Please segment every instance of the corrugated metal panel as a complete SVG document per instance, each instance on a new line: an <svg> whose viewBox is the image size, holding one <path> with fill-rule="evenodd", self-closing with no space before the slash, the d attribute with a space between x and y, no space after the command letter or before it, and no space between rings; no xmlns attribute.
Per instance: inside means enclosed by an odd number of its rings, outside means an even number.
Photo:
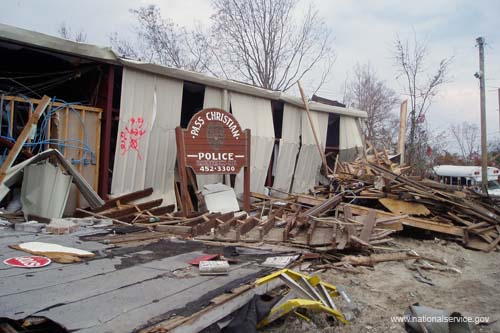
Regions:
<svg viewBox="0 0 500 333"><path fill-rule="evenodd" d="M118 63L118 58L109 47L101 47L89 44L77 42L49 35L34 31L24 29L4 24L0 24L0 39L4 40L21 42L29 45L52 50L61 53L65 53L78 56L95 59L107 62Z"/></svg>
<svg viewBox="0 0 500 333"><path fill-rule="evenodd" d="M293 184L293 193L306 193L308 190L313 188L318 182L319 171L322 163L322 160L315 143L314 137L309 120L306 113L302 112L302 126L301 128L302 142L297 163ZM319 112L311 111L311 117L323 152L325 148L328 125L328 114Z"/></svg>
<svg viewBox="0 0 500 333"><path fill-rule="evenodd" d="M340 116L339 133L339 157L340 161L349 161L353 160L356 156L358 152L363 146L361 132L359 125L355 118L343 116Z"/></svg>
<svg viewBox="0 0 500 333"><path fill-rule="evenodd" d="M226 93L220 89L210 87L206 87L204 95L204 103L203 108L218 108L227 111L229 103L227 91ZM196 175L197 186L199 190L203 190L203 186L206 184L211 184L222 183L223 175Z"/></svg>
<svg viewBox="0 0 500 333"><path fill-rule="evenodd" d="M230 95L232 112L240 124L243 129L250 129L252 137L251 140L251 171L250 190L259 193L264 193L264 187L266 179L274 144L274 129L272 116L271 101L266 99L236 93L232 92ZM236 176L235 187L235 191L238 195L243 192L243 170Z"/></svg>
<svg viewBox="0 0 500 333"><path fill-rule="evenodd" d="M29 165L25 167L21 192L21 201L25 217L29 214L47 218L58 218L62 217L69 193L72 181L72 176L63 174L60 168L54 166L47 161L42 163Z"/></svg>
<svg viewBox="0 0 500 333"><path fill-rule="evenodd" d="M176 202L175 197L174 184L176 153L175 128L180 122L183 82L130 69L125 67L123 75L120 117L111 191L113 195L117 195L143 189L152 186L154 190L153 196L164 198L164 204L171 204Z"/></svg>
<svg viewBox="0 0 500 333"><path fill-rule="evenodd" d="M267 90L262 88L229 80L220 79L194 72L136 61L124 59L119 59L125 67L138 69L139 70L182 80L194 82L215 88L224 89L234 92L266 99L285 102L299 107L303 107L303 102L301 98L278 91ZM310 101L309 108L313 111L332 113L354 117L367 118L367 112L350 108L346 108L319 103Z"/></svg>
<svg viewBox="0 0 500 333"><path fill-rule="evenodd" d="M286 192L289 192L294 173L298 151L299 153L301 128L302 114L305 111L289 104L285 104L284 107L282 127L282 137L279 144L279 151L275 171L273 188Z"/></svg>

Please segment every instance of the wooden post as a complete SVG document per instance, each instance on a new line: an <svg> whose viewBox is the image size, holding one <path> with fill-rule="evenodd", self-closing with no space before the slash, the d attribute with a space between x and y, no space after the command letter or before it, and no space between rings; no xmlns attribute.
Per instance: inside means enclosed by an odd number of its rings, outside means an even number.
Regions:
<svg viewBox="0 0 500 333"><path fill-rule="evenodd" d="M399 134L398 149L398 153L400 153L400 165L403 165L405 162L405 154L406 132L407 110L407 100L406 100L401 103L400 110L400 125Z"/></svg>
<svg viewBox="0 0 500 333"><path fill-rule="evenodd" d="M247 164L244 168L244 183L243 202L244 210L248 212L249 210L250 212L250 169L251 145L251 130L246 128L245 133L245 134L247 142L246 146Z"/></svg>
<svg viewBox="0 0 500 333"><path fill-rule="evenodd" d="M41 101L38 105L33 114L28 120L23 130L17 139L14 145L10 150L9 153L0 168L0 183L4 179L9 168L11 167L22 148L32 130L32 126L37 124L40 117L49 104L51 99L47 96L44 96ZM13 110L10 111L13 112Z"/></svg>
<svg viewBox="0 0 500 333"><path fill-rule="evenodd" d="M181 180L181 197L183 202L182 206L183 212L185 216L189 216L190 212L190 207L188 201L190 200L189 195L187 183L188 181L187 177L187 173L185 161L185 150L183 138L182 128L180 126L176 128L176 139L177 151L178 169L180 174Z"/></svg>
<svg viewBox="0 0 500 333"><path fill-rule="evenodd" d="M297 82L299 88L303 103L305 107L309 121L315 142L319 153L322 159L326 174L328 175L329 167L328 169L326 158L324 153L321 148L316 132L314 124L313 124L311 115L306 97L302 87L299 80Z"/></svg>

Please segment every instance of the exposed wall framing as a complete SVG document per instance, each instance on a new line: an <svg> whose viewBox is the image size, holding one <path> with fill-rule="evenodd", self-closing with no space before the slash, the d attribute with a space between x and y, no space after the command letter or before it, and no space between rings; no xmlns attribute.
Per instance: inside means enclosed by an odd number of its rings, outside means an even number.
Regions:
<svg viewBox="0 0 500 333"><path fill-rule="evenodd" d="M98 189L100 149L101 125L100 127L102 108L58 102L51 102L48 109L53 108L60 108L47 122L46 134L48 140L36 146L28 146L27 151L35 153L50 147L58 149L68 161L74 165L79 172L94 189ZM31 99L20 97L3 95L1 101L0 110L4 116L0 124L2 136L16 139L19 132L19 128L23 127L40 101L39 99ZM78 191L72 191L68 203L68 208L79 207L87 204ZM39 123L38 128L43 121L43 116ZM5 115L9 121L5 121ZM28 144L33 143L29 139Z"/></svg>

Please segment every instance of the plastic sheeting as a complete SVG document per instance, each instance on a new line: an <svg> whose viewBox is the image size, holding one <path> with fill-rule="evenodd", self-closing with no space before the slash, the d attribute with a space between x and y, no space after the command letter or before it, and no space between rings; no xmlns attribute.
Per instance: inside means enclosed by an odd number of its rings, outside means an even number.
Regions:
<svg viewBox="0 0 500 333"><path fill-rule="evenodd" d="M282 127L282 137L279 144L279 150L276 162L275 163L275 170L273 188L286 192L290 192L291 186L300 145L301 125L302 115L305 111L289 104L285 104L284 107Z"/></svg>
<svg viewBox="0 0 500 333"><path fill-rule="evenodd" d="M319 177L319 173L322 163L322 159L317 149L314 137L308 117L306 112L302 112L302 119L301 134L302 142L296 167L292 190L293 193L305 193L310 189L317 185ZM325 149L328 125L328 114L326 113L311 111L311 118L315 128L322 151Z"/></svg>
<svg viewBox="0 0 500 333"><path fill-rule="evenodd" d="M361 132L356 118L344 116L340 116L339 135L339 161L349 161L353 160L356 156L359 149L363 147Z"/></svg>
<svg viewBox="0 0 500 333"><path fill-rule="evenodd" d="M182 81L167 78L163 76L158 76L124 67L123 73L120 116L113 174L111 194L118 195L151 187L155 190L152 196L164 199L164 204L175 204L174 183L176 152L175 127L180 124L183 85Z"/></svg>
<svg viewBox="0 0 500 333"><path fill-rule="evenodd" d="M265 189L265 183L272 153L274 144L274 129L271 105L271 101L267 99L231 92L230 95L232 113L238 121L243 129L251 129L251 170L250 191L260 193L264 193ZM237 194L243 193L243 170L236 176L235 185L235 190Z"/></svg>
<svg viewBox="0 0 500 333"><path fill-rule="evenodd" d="M214 88L210 87L205 87L204 100L203 108L218 108L223 110L228 111L227 109L229 104L227 91L225 92L221 89ZM204 189L204 185L211 184L222 183L223 175L196 175L197 186L200 191Z"/></svg>

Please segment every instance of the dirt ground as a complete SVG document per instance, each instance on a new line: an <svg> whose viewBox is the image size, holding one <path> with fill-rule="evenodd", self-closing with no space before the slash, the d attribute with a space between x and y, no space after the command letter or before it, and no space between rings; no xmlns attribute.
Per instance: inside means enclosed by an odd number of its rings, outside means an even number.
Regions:
<svg viewBox="0 0 500 333"><path fill-rule="evenodd" d="M424 275L432 280L433 286L418 281L413 277L416 272L406 267L405 262L386 262L377 264L374 268L362 268L361 274L339 272L332 270L319 274L323 280L336 285L342 285L361 310L358 316L348 325L330 324L319 315L313 316L312 321L308 322L291 315L284 320L274 323L261 331L271 333L322 332L405 332L403 324L391 322L391 316L402 316L404 311L409 305L417 302L425 306L459 312L465 316L489 316L489 325L471 325L472 332L500 332L500 252L485 253L466 249L455 243L441 240L418 240L400 237L395 239L400 249L412 249L422 254L432 255L446 260L450 266L459 269L461 273L433 271L423 271Z"/></svg>

